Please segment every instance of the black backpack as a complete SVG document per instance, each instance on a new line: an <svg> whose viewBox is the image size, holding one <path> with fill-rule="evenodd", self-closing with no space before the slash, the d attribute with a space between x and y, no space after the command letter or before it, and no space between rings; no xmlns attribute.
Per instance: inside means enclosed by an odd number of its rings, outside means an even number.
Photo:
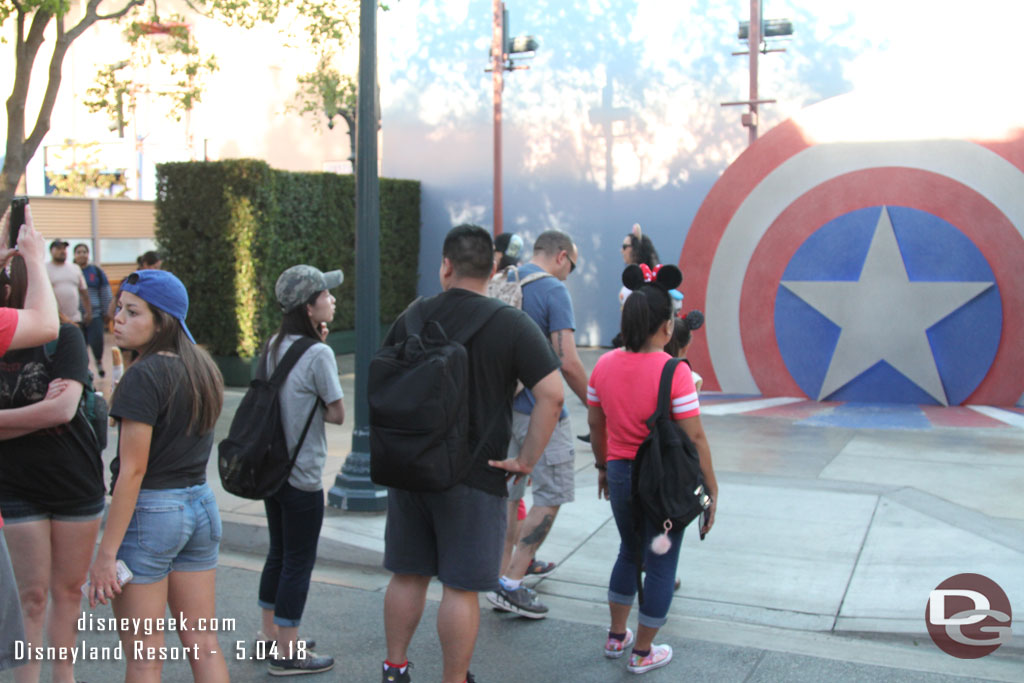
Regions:
<svg viewBox="0 0 1024 683"><path fill-rule="evenodd" d="M218 444L218 466L223 488L234 495L251 499L264 499L274 494L288 478L316 411L322 401L317 398L293 453L289 453L280 411L280 390L290 372L301 356L318 341L304 336L293 342L268 380L267 376L269 344L263 353L256 373L232 420L228 437Z"/></svg>
<svg viewBox="0 0 1024 683"><path fill-rule="evenodd" d="M671 359L666 362L660 378L657 408L647 421L650 433L637 450L632 470L631 487L631 498L634 529L638 544L636 558L639 601L643 600L641 573L644 553L644 520L649 519L660 529L682 529L701 514L711 502L704 486L704 480L696 447L687 435L673 420L671 412L671 390L674 371L682 359Z"/></svg>
<svg viewBox="0 0 1024 683"><path fill-rule="evenodd" d="M98 448L98 452L102 452L108 444L108 404L101 394L97 393L93 383L94 379L91 371L87 371L87 381L83 383L82 395L74 419L79 419L85 426L85 431L93 437ZM53 340L44 345L44 354L48 363L56 351L59 340ZM90 450L73 427L70 431L83 448Z"/></svg>
<svg viewBox="0 0 1024 683"><path fill-rule="evenodd" d="M421 299L413 303L405 313L406 338L399 342L380 349L369 364L368 389L370 428L370 474L372 481L380 485L412 491L444 491L459 483L469 473L478 452L497 420L493 418L473 452L469 448L469 408L468 403L469 363L465 344L506 304L494 299L482 299L458 334L450 338L438 321L429 319L437 309L426 315L422 309L426 305Z"/></svg>

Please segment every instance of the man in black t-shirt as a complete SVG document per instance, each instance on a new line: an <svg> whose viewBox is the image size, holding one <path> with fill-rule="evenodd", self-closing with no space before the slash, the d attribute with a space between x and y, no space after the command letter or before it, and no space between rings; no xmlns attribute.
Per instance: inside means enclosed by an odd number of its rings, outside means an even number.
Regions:
<svg viewBox="0 0 1024 683"><path fill-rule="evenodd" d="M469 449L475 449L482 435L488 434L466 479L449 490L430 494L389 489L384 565L393 575L385 596L386 657L383 681L410 681L406 651L421 618L430 577L437 575L444 587L437 625L442 645L445 681L466 681L479 623L478 592L496 589L507 517L505 509L506 477L527 475L540 457L557 422L564 398L558 358L536 324L523 312L510 306L498 311L466 344L469 361ZM437 321L450 337L455 336L486 300L486 287L493 270L493 244L489 234L479 226L461 225L449 231L444 243L440 277L443 293L421 302L426 320ZM515 460L505 460L510 435L512 398L518 380L532 390L536 401L524 446ZM404 315L397 320L386 337L385 344L400 342L407 336ZM499 421L487 432L493 418Z"/></svg>

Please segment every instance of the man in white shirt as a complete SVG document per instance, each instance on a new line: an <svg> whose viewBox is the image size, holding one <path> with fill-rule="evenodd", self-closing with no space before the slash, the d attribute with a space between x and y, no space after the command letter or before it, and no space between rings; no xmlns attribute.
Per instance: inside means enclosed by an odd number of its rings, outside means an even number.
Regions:
<svg viewBox="0 0 1024 683"><path fill-rule="evenodd" d="M50 249L51 261L46 264L47 272L57 300L59 312L76 324L81 323L83 317L79 307L80 302L85 312L85 320L91 320L91 306L86 282L82 272L78 265L67 260L67 248L69 243L58 238L51 242Z"/></svg>

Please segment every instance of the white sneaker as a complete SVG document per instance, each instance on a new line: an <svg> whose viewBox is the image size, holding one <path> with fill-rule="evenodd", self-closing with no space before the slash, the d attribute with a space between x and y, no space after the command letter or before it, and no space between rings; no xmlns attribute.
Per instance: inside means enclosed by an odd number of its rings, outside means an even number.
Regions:
<svg viewBox="0 0 1024 683"><path fill-rule="evenodd" d="M646 657L640 657L635 654L631 654L627 668L631 673L640 674L666 665L672 660L673 651L670 645L652 645L650 652Z"/></svg>
<svg viewBox="0 0 1024 683"><path fill-rule="evenodd" d="M635 639L632 630L627 627L625 638L621 641L608 637L605 644L604 653L605 657L615 659L620 658L633 643Z"/></svg>

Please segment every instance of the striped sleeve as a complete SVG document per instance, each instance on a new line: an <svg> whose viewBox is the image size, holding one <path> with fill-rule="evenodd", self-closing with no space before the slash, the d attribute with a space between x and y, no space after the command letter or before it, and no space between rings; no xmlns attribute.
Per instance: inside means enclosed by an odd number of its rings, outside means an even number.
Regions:
<svg viewBox="0 0 1024 683"><path fill-rule="evenodd" d="M688 365L681 363L678 368L674 378L672 392L672 419L683 419L698 416L700 412L698 394L691 371Z"/></svg>
<svg viewBox="0 0 1024 683"><path fill-rule="evenodd" d="M588 384L587 389L587 399L588 405L600 405L601 401L599 396L594 386Z"/></svg>

